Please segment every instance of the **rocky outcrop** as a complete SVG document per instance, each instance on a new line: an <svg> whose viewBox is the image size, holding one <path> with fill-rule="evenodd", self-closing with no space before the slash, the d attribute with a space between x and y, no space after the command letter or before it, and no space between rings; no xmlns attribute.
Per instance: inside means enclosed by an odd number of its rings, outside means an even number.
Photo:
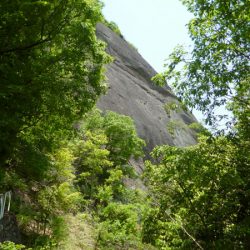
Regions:
<svg viewBox="0 0 250 250"><path fill-rule="evenodd" d="M107 51L114 59L113 63L107 66L106 77L107 75L108 89L107 94L101 97L97 105L102 111L111 110L131 117L134 119L139 136L145 140L147 144L146 152L150 152L156 145L168 144L170 145L183 146L190 145L196 143L195 134L187 125L196 121L195 117L189 112L182 110L175 112L171 112L171 115L167 114L164 107L167 103L178 102L176 97L168 86L163 88L155 85L150 79L157 73L128 42L122 37L115 33L103 24L97 24L97 36L102 40L107 43ZM172 133L166 128L171 125Z"/></svg>
<svg viewBox="0 0 250 250"><path fill-rule="evenodd" d="M10 213L6 213L2 219L0 221L0 243L6 241L11 241L16 243L20 243L21 242L21 238L17 222L15 215Z"/></svg>

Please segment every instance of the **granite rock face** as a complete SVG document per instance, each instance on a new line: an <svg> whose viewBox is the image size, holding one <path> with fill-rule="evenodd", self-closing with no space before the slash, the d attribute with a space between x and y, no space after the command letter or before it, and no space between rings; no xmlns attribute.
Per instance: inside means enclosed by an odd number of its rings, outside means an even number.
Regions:
<svg viewBox="0 0 250 250"><path fill-rule="evenodd" d="M139 136L145 140L147 144L146 151L150 152L156 145L169 144L167 145L186 146L196 143L195 132L188 128L188 125L196 121L195 117L189 112L182 110L175 112L171 112L171 115L167 114L164 107L166 103L178 103L176 96L172 93L170 88L167 86L163 88L153 84L151 78L156 75L156 72L128 42L120 36L115 33L103 24L97 24L97 36L107 44L107 51L114 59L113 63L107 66L107 70L106 74L108 86L107 94L101 97L97 105L103 111L109 110L132 117L134 120ZM168 126L171 126L172 133L169 132Z"/></svg>

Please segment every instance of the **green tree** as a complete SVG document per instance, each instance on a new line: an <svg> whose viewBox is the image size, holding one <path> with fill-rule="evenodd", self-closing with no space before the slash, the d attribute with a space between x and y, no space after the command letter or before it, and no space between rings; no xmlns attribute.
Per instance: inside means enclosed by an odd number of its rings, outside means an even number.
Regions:
<svg viewBox="0 0 250 250"><path fill-rule="evenodd" d="M56 244L66 229L64 223L64 215L70 213L76 213L79 209L83 200L81 193L77 191L74 185L75 177L75 170L72 164L74 160L73 152L69 143L64 142L64 145L63 145L52 152L45 154L47 167L41 179L37 180L32 175L24 177L20 175L16 174L19 180L17 183L13 183L16 179L11 176L8 184L14 191L14 201L12 211L16 213L20 228L23 234L25 244L32 247L35 243L41 246L45 244ZM39 162L39 157L34 157L34 164L43 164L43 162ZM14 175L9 170L8 175Z"/></svg>
<svg viewBox="0 0 250 250"><path fill-rule="evenodd" d="M122 34L118 26L115 22L111 21L109 23L106 19L104 22L106 26L107 24L107 28L108 26L112 31L116 33L117 35L122 36Z"/></svg>
<svg viewBox="0 0 250 250"><path fill-rule="evenodd" d="M191 108L195 108L202 111L207 119L207 122L212 126L215 119L223 118L214 113L217 107L224 106L230 109L227 105L233 102L238 102L241 108L245 106L249 109L249 77L250 41L249 34L250 30L249 26L250 18L248 1L230 0L221 1L219 0L210 1L206 0L182 0L194 17L188 24L189 35L194 43L193 50L189 53L184 51L184 48L180 46L176 48L170 56L166 71L155 78L158 83L164 84L165 80L171 82L176 93L181 99L186 104Z"/></svg>
<svg viewBox="0 0 250 250"><path fill-rule="evenodd" d="M99 110L94 110L85 116L81 129L79 132L79 138L76 143L77 147L75 155L76 154L77 159L75 163L78 173L78 183L85 197L89 199L93 199L96 197L107 197L99 199L105 201L105 204L111 199L120 197L120 201L122 198L122 193L124 190L123 178L126 176L131 177L134 172L128 162L131 157L136 157L143 156L143 146L145 145L144 141L137 136L134 123L130 117L124 116L110 111L103 115Z"/></svg>
<svg viewBox="0 0 250 250"><path fill-rule="evenodd" d="M104 147L107 143L107 138L103 131L95 132L86 131L84 134L84 140L80 139L77 144L77 150L75 154L79 157L78 158L75 163L78 171L77 182L80 187L81 192L82 192L85 199L94 199L96 195L99 186L103 184L108 175L108 170L112 168L113 162L109 158L110 152Z"/></svg>
<svg viewBox="0 0 250 250"><path fill-rule="evenodd" d="M249 249L249 227L250 205L249 201L250 179L249 173L250 157L249 117L250 113L249 55L249 24L250 18L248 1L227 0L223 1L215 0L182 0L194 17L188 24L189 34L194 43L191 53L186 52L181 46L177 47L170 56L166 71L155 77L155 81L160 84L171 83L178 96L190 109L195 108L203 112L206 119L206 123L214 127L216 133L201 140L197 145L184 149L166 146L156 148L153 152L155 163L147 163L147 170L146 175L152 188L156 207L149 216L155 224L146 219L145 230L145 239L164 247L188 249L198 248L211 249ZM216 109L222 107L232 112L231 116L226 119L227 133L217 127L217 122L227 117L223 114L217 114ZM149 232L154 232L153 237L149 237Z"/></svg>
<svg viewBox="0 0 250 250"><path fill-rule="evenodd" d="M131 157L137 158L144 155L142 150L145 145L145 142L137 136L137 134L133 120L129 116L120 115L114 112L106 112L104 119L104 126L105 132L109 140L108 145L107 143L107 148L110 152L110 156L113 162L118 165L122 165L126 164Z"/></svg>
<svg viewBox="0 0 250 250"><path fill-rule="evenodd" d="M238 171L238 165L236 161L238 152L236 146L225 138L221 137L217 138L210 143L207 142L207 137L201 137L199 143L193 147L182 148L167 146L156 147L152 154L156 165L147 161L145 174L152 192L153 196L158 208L154 212L153 220L147 222L145 230L145 241L148 238L155 243L161 239L163 245L180 249L192 249L197 246L196 240L206 249L211 249L212 245L217 249L230 249L234 246L240 249L246 244L249 237L249 220L247 216L242 219L242 212L246 209L241 202L246 183ZM154 230L155 238L149 234L151 226L156 229ZM154 227L158 222L158 228Z"/></svg>
<svg viewBox="0 0 250 250"><path fill-rule="evenodd" d="M107 60L103 43L97 40L95 34L95 24L101 20L100 3L96 0L73 0L33 1L29 0L21 1L0 1L0 21L1 25L0 34L1 39L0 62L1 85L0 96L0 114L1 118L0 127L0 144L1 166L13 153L13 149L18 142L18 133L23 130L32 126L41 120L46 121L53 115L64 119L64 128L71 126L72 122L80 117L93 106L98 97L105 89L102 83L103 77L103 65Z"/></svg>
<svg viewBox="0 0 250 250"><path fill-rule="evenodd" d="M98 110L94 110L86 114L78 131L79 135L74 143L76 148L75 153L76 159L74 163L77 170L77 175L76 182L85 200L84 208L92 213L98 221L98 234L96 246L101 249L150 249L141 243L141 228L142 214L147 207L143 196L138 190L131 189L125 185L125 179L138 177L129 163L130 157L136 157L143 156L143 151L144 141L137 136L134 123L131 118L109 111L103 114Z"/></svg>
<svg viewBox="0 0 250 250"><path fill-rule="evenodd" d="M104 51L105 45L95 37L95 29L97 22L102 20L101 5L98 0L70 0L34 1L28 0L0 1L0 39L1 43L0 56L0 73L1 77L0 102L0 191L13 190L12 210L17 216L22 234L27 236L27 246L33 246L35 241L44 239L50 241L56 239L56 235L62 230L63 219L64 214L77 212L82 201L81 195L75 188L75 169L72 164L75 160L73 152L74 148L72 144L77 134L73 127L73 123L78 120L93 107L99 95L105 91L103 66L110 58Z"/></svg>

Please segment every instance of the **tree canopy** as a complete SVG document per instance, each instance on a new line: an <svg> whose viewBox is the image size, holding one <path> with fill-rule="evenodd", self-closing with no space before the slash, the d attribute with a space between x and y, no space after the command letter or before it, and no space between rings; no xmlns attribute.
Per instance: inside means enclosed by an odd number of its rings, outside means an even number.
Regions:
<svg viewBox="0 0 250 250"><path fill-rule="evenodd" d="M104 50L104 45L95 37L95 24L101 20L101 4L95 0L87 1L83 0L61 1L56 0L50 1L33 1L29 0L21 1L14 1L0 1L0 21L1 25L0 34L1 39L0 60L1 83L0 98L1 105L0 112L1 119L0 126L0 145L1 165L13 152L13 148L17 142L17 136L19 132L40 122L50 120L50 124L57 123L57 127L60 122L52 122L51 117L55 120L64 119L63 127L71 126L72 122L78 119L93 106L99 95L104 91L103 78L103 64L109 59Z"/></svg>
<svg viewBox="0 0 250 250"><path fill-rule="evenodd" d="M97 0L53 0L49 1L33 0L0 1L0 72L1 76L0 101L0 192L12 190L14 198L10 208L17 218L25 246L37 249L68 249L77 246L84 248L89 244L84 242L87 231L94 248L103 249L248 249L250 240L250 137L249 32L249 5L247 1L233 0L182 0L194 16L187 26L194 44L190 54L179 47L172 53L165 72L155 77L156 82L163 84L170 81L183 103L170 103L164 107L168 115L172 112L179 112L183 107L196 108L204 112L207 123L216 127L216 120L225 117L216 113L216 107L224 107L233 113L228 123L229 133L212 133L202 128L196 145L183 148L165 145L157 146L153 151L151 160L146 161L144 174L147 194L135 186L127 186L126 181L139 178L129 160L143 156L144 141L137 136L135 126L131 118L111 112L102 113L93 107L100 94L105 91L103 65L111 60L106 53L104 44L95 37L95 27L98 21L104 21L101 12L101 3ZM22 249L26 247L7 242L0 244L1 249ZM118 27L111 22L110 27L118 33ZM172 129L176 129L176 124L172 122Z"/></svg>
<svg viewBox="0 0 250 250"><path fill-rule="evenodd" d="M207 137L201 137L197 145L185 148L180 148L168 146L160 146L155 148L152 154L155 163L147 162L145 175L149 181L148 183L152 192L153 200L157 204L146 222L144 237L145 241L160 246L167 246L171 249L210 249L214 247L217 249L224 249L229 247L240 249L244 249L248 243L249 233L248 229L249 225L248 216L250 211L249 208L248 183L249 173L247 176L242 175L242 162L239 158L237 145L222 137L218 138L211 143L207 143ZM151 234L153 229L154 234Z"/></svg>
<svg viewBox="0 0 250 250"><path fill-rule="evenodd" d="M171 83L176 93L184 104L191 108L195 108L203 112L207 124L212 126L216 133L212 134L207 131L200 137L197 145L185 148L162 146L156 147L152 153L153 161L147 162L145 175L151 191L153 209L145 221L144 240L164 249L249 249L249 233L250 199L249 195L250 181L249 171L250 165L250 86L249 82L250 36L250 17L249 13L250 7L248 1L228 0L222 1L212 0L182 0L194 17L188 24L188 30L193 43L192 52L186 52L182 46L178 46L170 56L165 72L156 76L154 80L160 84ZM221 130L216 122L226 118L225 110L231 111L231 115L227 120L226 126ZM222 107L221 114L216 109Z"/></svg>

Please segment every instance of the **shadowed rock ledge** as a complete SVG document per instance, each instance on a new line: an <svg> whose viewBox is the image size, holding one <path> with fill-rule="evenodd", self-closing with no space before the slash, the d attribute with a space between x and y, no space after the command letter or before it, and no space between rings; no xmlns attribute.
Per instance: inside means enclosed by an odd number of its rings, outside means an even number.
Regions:
<svg viewBox="0 0 250 250"><path fill-rule="evenodd" d="M120 36L115 33L103 24L97 24L97 37L107 43L107 51L114 59L113 63L107 66L107 70L106 74L108 85L108 89L107 94L101 97L97 105L102 111L111 110L131 117L134 119L139 136L145 140L147 144L146 151L150 152L156 145L169 144L167 145L186 146L196 143L195 134L187 125L197 121L191 113L182 110L169 116L164 109L165 103L178 102L176 97L168 86L163 88L157 86L152 83L151 78L157 73L129 43ZM174 135L168 131L167 126L171 121L175 121L172 126L174 126ZM174 123L178 124L175 127Z"/></svg>

